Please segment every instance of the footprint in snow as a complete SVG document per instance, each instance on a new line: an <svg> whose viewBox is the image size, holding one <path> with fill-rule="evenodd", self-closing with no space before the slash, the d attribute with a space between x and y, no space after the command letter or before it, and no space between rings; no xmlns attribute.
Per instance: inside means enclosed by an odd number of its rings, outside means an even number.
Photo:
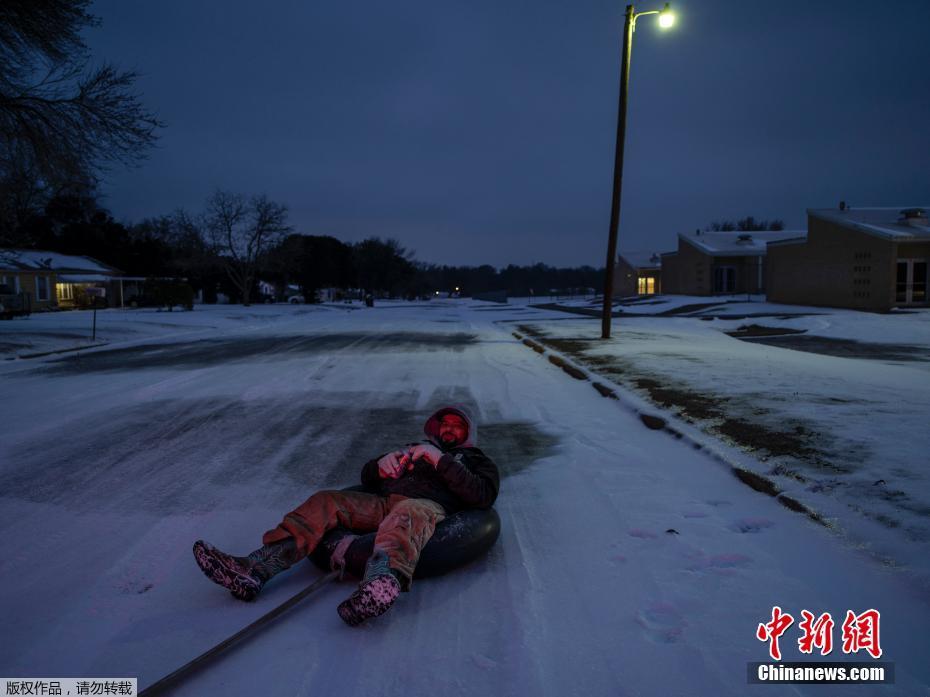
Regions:
<svg viewBox="0 0 930 697"><path fill-rule="evenodd" d="M616 565L627 561L627 555L617 552L618 548L622 550L625 544L620 541L616 541L609 544L609 553L608 560Z"/></svg>
<svg viewBox="0 0 930 697"><path fill-rule="evenodd" d="M717 507L726 506L732 505L731 502L724 500L708 500L706 503L711 506Z"/></svg>
<svg viewBox="0 0 930 697"><path fill-rule="evenodd" d="M656 643L675 643L680 639L687 624L676 607L668 603L657 603L637 612L636 621L644 630L644 634L647 638Z"/></svg>
<svg viewBox="0 0 930 697"><path fill-rule="evenodd" d="M629 530L629 535L635 537L642 539L654 539L658 538L656 534L648 530L637 528Z"/></svg>
<svg viewBox="0 0 930 697"><path fill-rule="evenodd" d="M774 522L764 518L742 518L735 521L729 526L731 530L741 533L758 533L765 529L773 526Z"/></svg>
<svg viewBox="0 0 930 697"><path fill-rule="evenodd" d="M490 669L498 666L497 662L484 654L474 653L471 656L473 662L479 667L485 669Z"/></svg>

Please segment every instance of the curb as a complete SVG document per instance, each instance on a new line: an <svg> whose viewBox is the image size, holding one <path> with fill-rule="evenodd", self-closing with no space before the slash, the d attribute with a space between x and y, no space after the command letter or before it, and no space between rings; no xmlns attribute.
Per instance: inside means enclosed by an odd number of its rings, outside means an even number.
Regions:
<svg viewBox="0 0 930 697"><path fill-rule="evenodd" d="M63 353L67 353L109 345L107 341L103 343L92 344L81 346L27 354L20 354L12 357L8 357L4 360L28 359L36 358Z"/></svg>

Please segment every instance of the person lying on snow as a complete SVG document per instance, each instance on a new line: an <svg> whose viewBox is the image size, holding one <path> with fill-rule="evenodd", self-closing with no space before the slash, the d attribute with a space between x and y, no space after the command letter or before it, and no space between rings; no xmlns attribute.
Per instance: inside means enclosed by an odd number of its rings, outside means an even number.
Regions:
<svg viewBox="0 0 930 697"><path fill-rule="evenodd" d="M353 626L388 611L401 591L409 591L420 553L432 535L436 525L448 515L466 508L489 508L496 500L499 489L499 473L495 463L476 447L477 429L464 409L445 407L433 413L423 426L428 441L410 445L367 462L360 473L363 486L377 493L330 490L318 491L292 512L275 528L263 534L263 547L242 558L230 555L199 539L194 545L195 561L210 579L230 590L238 600L253 601L269 578L311 554L327 531L341 525L356 532L377 531L374 548L359 587L337 609L343 620ZM344 568L346 551L356 535L350 535L341 540L330 559L334 569Z"/></svg>

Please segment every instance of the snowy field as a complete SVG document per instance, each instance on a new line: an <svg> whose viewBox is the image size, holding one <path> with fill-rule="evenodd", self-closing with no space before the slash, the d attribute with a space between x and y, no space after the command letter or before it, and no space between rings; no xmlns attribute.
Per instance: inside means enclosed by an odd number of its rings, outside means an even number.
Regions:
<svg viewBox="0 0 930 697"><path fill-rule="evenodd" d="M98 312L98 329L108 346L72 353L0 362L0 391L8 408L0 425L0 579L3 583L0 673L6 676L136 676L143 688L229 636L320 576L308 563L273 580L255 604L242 604L203 577L189 550L199 537L238 554L250 551L281 516L317 488L354 485L364 460L419 435L423 418L449 400L469 405L479 417L479 444L502 469L501 538L487 557L444 577L418 581L389 614L357 630L343 625L334 608L354 587L349 580L324 588L265 631L171 693L179 695L571 695L840 695L851 691L843 686L748 686L747 662L768 660L767 645L754 636L776 604L799 620L801 610L833 613L837 647L845 611L880 610L882 661L895 663L896 685L856 686L855 695L926 695L930 681L923 636L930 616L925 512L907 509L926 505L928 363L841 358L740 341L723 333L745 320L647 317L616 321L612 342L596 348L583 343L600 332L596 321L525 306L447 300L424 303L379 303L376 307L198 306L192 313ZM740 415L754 403L776 422L808 423L818 449L847 455L850 472L819 472L715 439L714 451L764 472L779 464L800 495L808 491L812 506L838 521L830 530L740 483L719 460L664 432L646 429L632 408L651 397L610 368L615 363L718 395ZM603 399L587 382L575 380L511 336L517 325L530 325L547 338L573 338L579 365L603 369L623 391L621 401ZM899 344L926 345L927 315L866 316L865 322L901 319L909 325L862 325L855 312L776 320L848 339L879 331ZM29 317L29 339L4 330L3 341L39 343L38 334L84 332L87 312ZM796 622L780 640L784 660L873 660L866 654L801 655ZM871 497L850 484L875 478L903 496ZM897 528L849 511L856 500L900 521ZM681 424L695 438L710 439L711 419Z"/></svg>

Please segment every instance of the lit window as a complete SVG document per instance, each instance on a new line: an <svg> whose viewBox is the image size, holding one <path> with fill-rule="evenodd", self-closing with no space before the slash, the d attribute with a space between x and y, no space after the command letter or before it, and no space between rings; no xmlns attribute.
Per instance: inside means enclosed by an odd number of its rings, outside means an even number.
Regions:
<svg viewBox="0 0 930 697"><path fill-rule="evenodd" d="M638 294L642 295L655 293L655 279L652 277L638 277Z"/></svg>

